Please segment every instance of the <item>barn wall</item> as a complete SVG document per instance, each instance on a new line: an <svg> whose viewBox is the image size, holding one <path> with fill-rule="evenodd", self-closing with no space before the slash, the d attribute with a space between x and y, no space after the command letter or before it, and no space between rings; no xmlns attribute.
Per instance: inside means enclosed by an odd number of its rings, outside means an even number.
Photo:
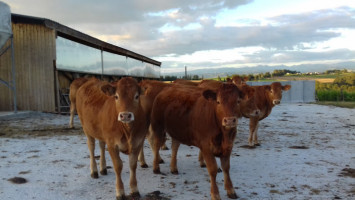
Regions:
<svg viewBox="0 0 355 200"><path fill-rule="evenodd" d="M17 98L17 104L18 110L28 110L54 112L55 110L55 88L54 69L53 62L56 56L55 39L55 31L40 25L28 24L12 24L12 26L14 37L14 47L16 74ZM13 110L13 101L12 92L5 86L1 84L0 87L0 111L9 111ZM9 51L0 57L0 78L7 81L11 79L11 51Z"/></svg>

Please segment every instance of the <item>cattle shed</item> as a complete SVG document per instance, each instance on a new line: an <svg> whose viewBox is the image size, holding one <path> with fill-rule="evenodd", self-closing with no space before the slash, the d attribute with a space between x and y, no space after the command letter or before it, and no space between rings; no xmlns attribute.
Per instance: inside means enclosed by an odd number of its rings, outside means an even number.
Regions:
<svg viewBox="0 0 355 200"><path fill-rule="evenodd" d="M140 79L160 79L160 62L123 48L107 43L54 21L48 19L21 15L12 13L11 18L12 36L0 50L0 111L8 111L25 110L66 113L69 109L69 101L68 96L70 83L76 78L85 76L89 77L93 76L102 79L110 81L118 79L125 76L130 76ZM10 88L12 79L15 86L15 91Z"/></svg>

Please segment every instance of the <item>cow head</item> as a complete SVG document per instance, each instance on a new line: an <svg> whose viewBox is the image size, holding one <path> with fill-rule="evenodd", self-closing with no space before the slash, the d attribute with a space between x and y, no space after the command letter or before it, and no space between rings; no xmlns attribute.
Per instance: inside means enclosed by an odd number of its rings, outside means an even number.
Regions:
<svg viewBox="0 0 355 200"><path fill-rule="evenodd" d="M286 91L290 89L292 87L289 85L282 86L280 82L275 82L270 85L266 86L265 88L268 93L269 98L272 100L273 105L277 105L280 104L282 97L282 91Z"/></svg>
<svg viewBox="0 0 355 200"><path fill-rule="evenodd" d="M245 84L243 85L238 85L238 89L243 93L243 96L240 107L242 114L249 117L252 116L258 116L260 113L260 111L256 104L256 99L255 101L256 96L254 95L255 91L256 90L252 87Z"/></svg>
<svg viewBox="0 0 355 200"><path fill-rule="evenodd" d="M215 111L216 109L216 116L218 121L221 122L221 126L226 129L230 129L236 127L238 123L238 118L241 116L239 108L239 105L241 101L241 97L243 97L243 95L239 90L234 84L222 84L217 91L218 92L215 92L211 90L206 90L203 92L203 96L207 99L214 101L216 104Z"/></svg>
<svg viewBox="0 0 355 200"><path fill-rule="evenodd" d="M118 116L118 121L125 123L129 123L135 121L135 115L138 111L140 107L140 98L141 90L136 80L130 77L121 78L117 83L113 84L107 84L102 86L101 89L106 94L115 98L115 105Z"/></svg>
<svg viewBox="0 0 355 200"><path fill-rule="evenodd" d="M237 75L235 75L231 78L233 79L227 78L227 82L234 83L236 85L245 85L248 80L248 77L241 77Z"/></svg>

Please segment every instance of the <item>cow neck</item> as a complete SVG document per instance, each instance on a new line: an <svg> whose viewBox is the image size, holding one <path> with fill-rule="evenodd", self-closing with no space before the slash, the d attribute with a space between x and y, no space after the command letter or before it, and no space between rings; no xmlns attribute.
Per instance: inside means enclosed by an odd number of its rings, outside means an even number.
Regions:
<svg viewBox="0 0 355 200"><path fill-rule="evenodd" d="M267 117L271 112L271 111L274 106L273 102L272 101L267 94L266 90L265 92L264 95L265 93L266 102L267 102L265 106L266 106L266 111L263 117L261 118L263 119Z"/></svg>
<svg viewBox="0 0 355 200"><path fill-rule="evenodd" d="M236 127L228 130L223 129L222 132L223 136L222 134L222 155L224 156L228 156L232 150L234 141L236 134Z"/></svg>

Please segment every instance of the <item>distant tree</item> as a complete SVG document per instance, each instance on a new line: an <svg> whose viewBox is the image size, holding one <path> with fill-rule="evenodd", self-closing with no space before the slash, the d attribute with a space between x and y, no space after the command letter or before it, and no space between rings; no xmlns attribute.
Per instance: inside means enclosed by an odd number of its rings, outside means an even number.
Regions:
<svg viewBox="0 0 355 200"><path fill-rule="evenodd" d="M193 75L192 80L199 80L199 76L197 75Z"/></svg>
<svg viewBox="0 0 355 200"><path fill-rule="evenodd" d="M271 73L270 72L266 72L264 75L264 78L271 78Z"/></svg>
<svg viewBox="0 0 355 200"><path fill-rule="evenodd" d="M301 72L284 69L282 70L274 70L272 74L272 76L283 76L287 74L296 74Z"/></svg>
<svg viewBox="0 0 355 200"><path fill-rule="evenodd" d="M348 86L355 86L355 73L351 73L351 74L344 76L337 76L333 83L339 86L347 85Z"/></svg>

